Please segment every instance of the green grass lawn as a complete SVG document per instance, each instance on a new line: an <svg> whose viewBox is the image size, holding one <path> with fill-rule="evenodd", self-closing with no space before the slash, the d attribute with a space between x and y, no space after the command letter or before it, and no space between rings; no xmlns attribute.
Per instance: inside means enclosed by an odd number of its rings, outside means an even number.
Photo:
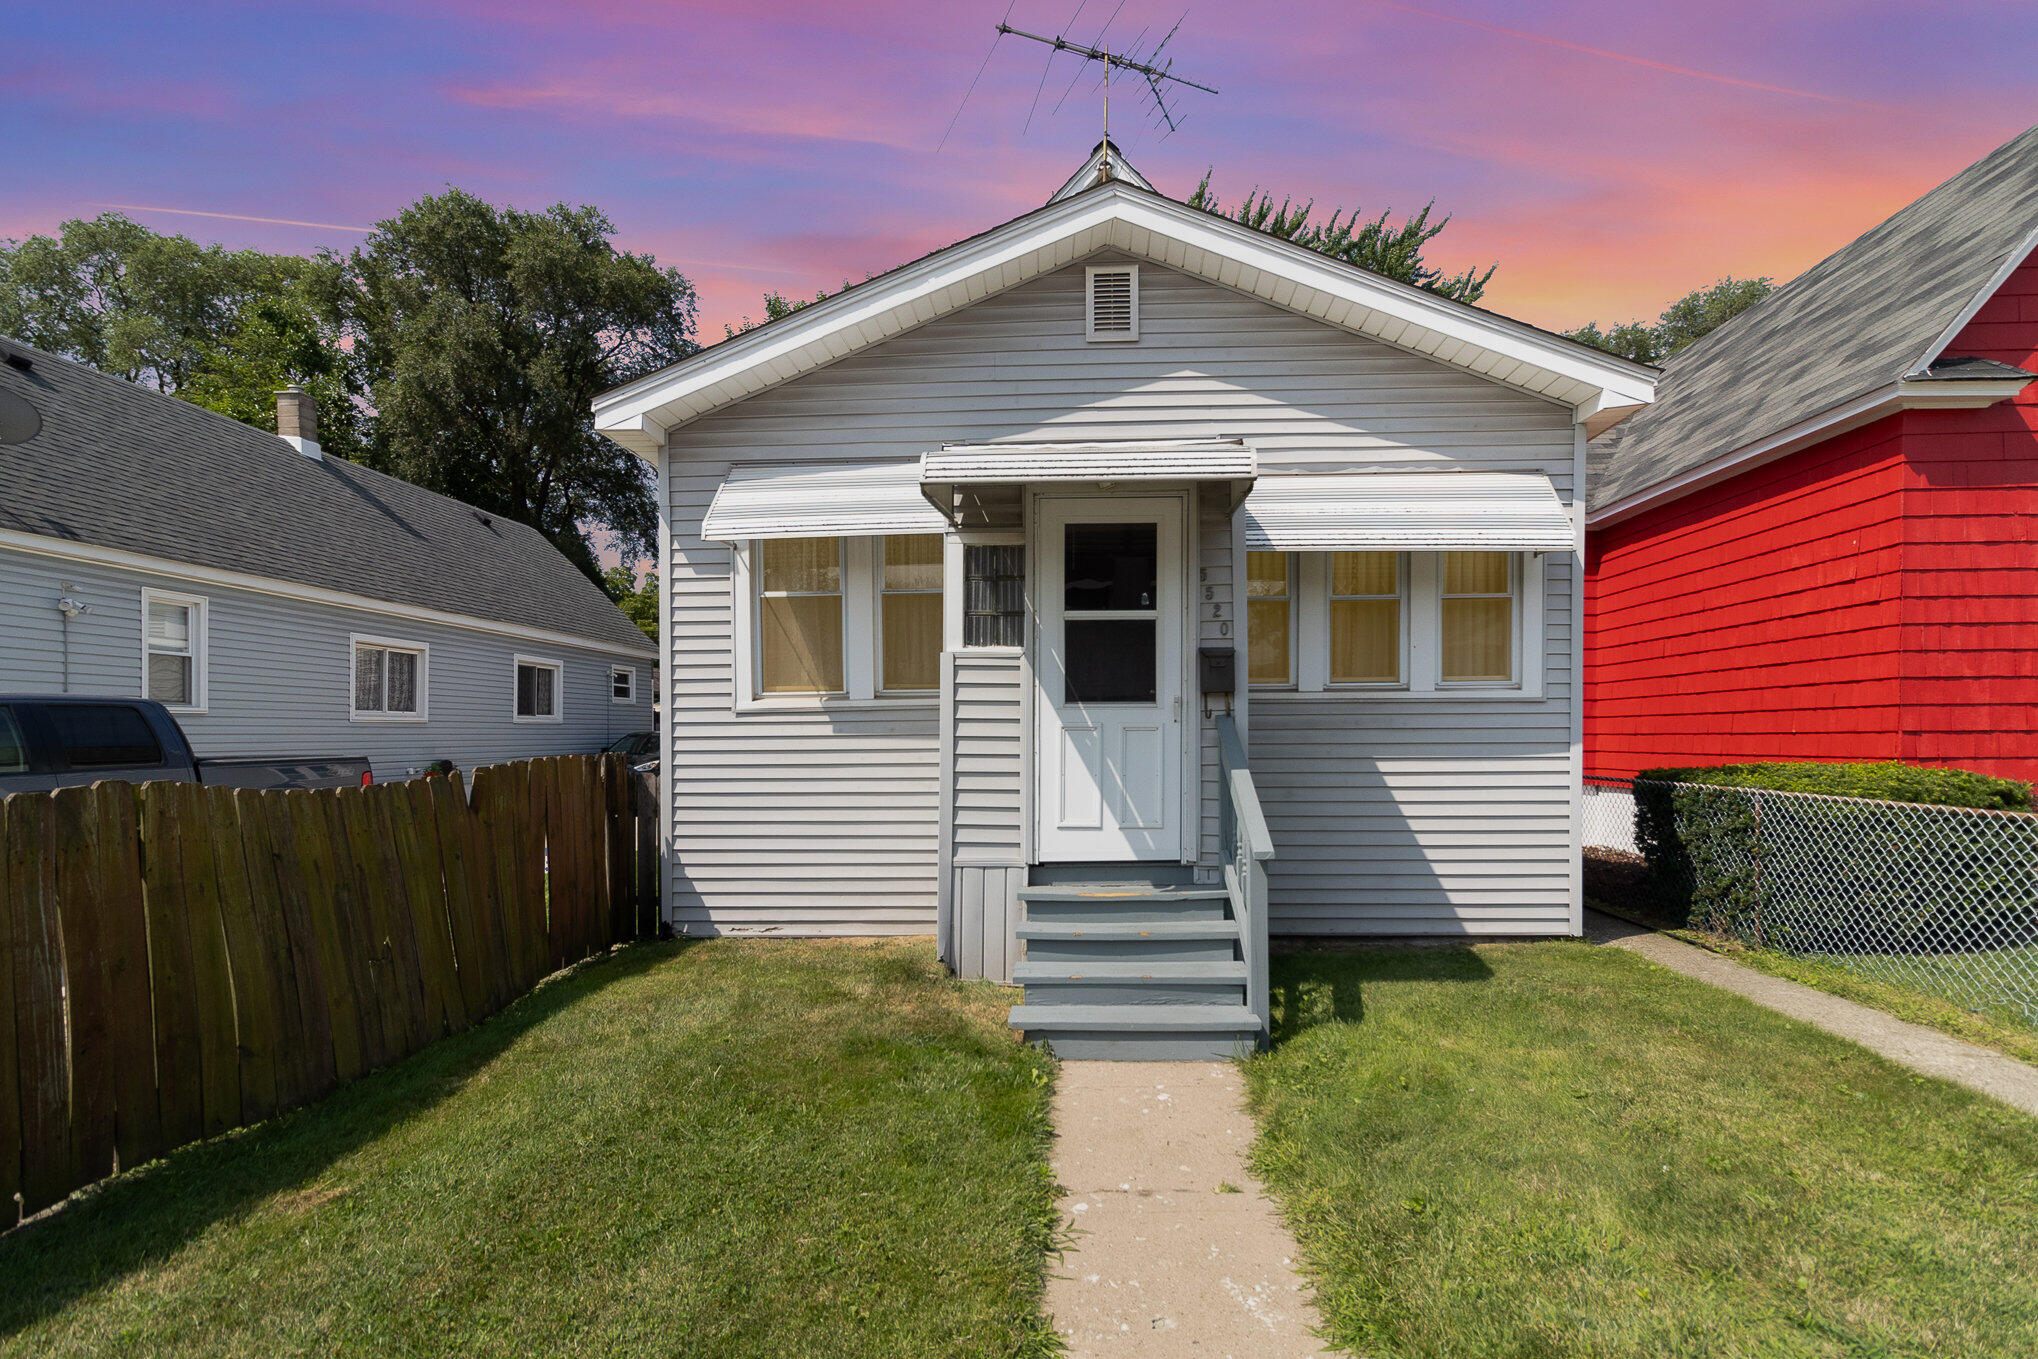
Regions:
<svg viewBox="0 0 2038 1359"><path fill-rule="evenodd" d="M2028 1062L2038 1063L2038 1030L2024 1013L2038 998L2038 947L1973 953L1802 957L1745 945L1738 941L1688 927L1681 907L1662 900L1637 863L1586 856L1587 905L1728 956L1752 968L1858 1002Z"/></svg>
<svg viewBox="0 0 2038 1359"><path fill-rule="evenodd" d="M1294 1223L1333 1336L1362 1355L1997 1355L2038 1353L2038 1122L1959 1088L1915 1076L1859 1048L1616 950L1554 941L1530 945L1292 953L1274 958L1277 1048L1246 1068L1261 1132L1255 1162Z"/></svg>
<svg viewBox="0 0 2038 1359"><path fill-rule="evenodd" d="M1040 1298L1055 1220L1046 1148L1050 1063L1005 1035L1003 992L948 979L925 944L722 941L637 947L546 986L489 1022L297 1113L149 1166L0 1241L0 1353L46 1355L840 1355L1031 1354L1051 1349Z"/></svg>

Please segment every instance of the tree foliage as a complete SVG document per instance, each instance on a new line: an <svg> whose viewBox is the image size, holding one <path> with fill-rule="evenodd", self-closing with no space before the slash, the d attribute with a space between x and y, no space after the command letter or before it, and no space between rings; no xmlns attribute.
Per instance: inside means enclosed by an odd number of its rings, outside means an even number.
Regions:
<svg viewBox="0 0 2038 1359"><path fill-rule="evenodd" d="M1679 351L1765 299L1777 286L1771 278L1736 279L1730 276L1681 297L1662 312L1655 324L1633 321L1603 330L1595 322L1565 333L1568 337L1640 363L1660 364Z"/></svg>
<svg viewBox="0 0 2038 1359"><path fill-rule="evenodd" d="M0 333L273 431L275 391L294 380L316 396L323 448L540 528L592 577L601 578L589 535L606 529L631 556L650 551L656 520L650 475L638 459L593 433L590 406L597 393L692 353L696 310L693 289L679 273L613 247L613 226L597 209L561 204L537 213L494 207L456 189L405 208L349 255L292 256L223 248L152 231L115 213L64 223L58 234L0 243Z"/></svg>
<svg viewBox="0 0 2038 1359"><path fill-rule="evenodd" d="M636 571L629 566L617 565L606 569L603 574L604 588L620 609L654 641L659 638L659 577L656 571L646 571L640 584Z"/></svg>
<svg viewBox="0 0 2038 1359"><path fill-rule="evenodd" d="M340 341L337 305L338 262L327 256L309 258L199 244L183 236L160 234L110 211L94 219L65 221L56 234L0 243L0 333L273 431L273 391L291 381L301 382L320 399L323 443L345 456L359 454L364 434L348 357Z"/></svg>
<svg viewBox="0 0 2038 1359"><path fill-rule="evenodd" d="M1276 209L1271 194L1256 187L1237 208L1226 211L1210 188L1211 173L1207 172L1186 204L1221 216L1351 264L1465 303L1477 303L1498 266L1447 275L1424 260L1423 249L1449 225L1450 216L1433 221L1434 201L1396 225L1390 222L1391 209L1375 218L1363 219L1359 209L1333 211L1329 219L1312 222L1314 199L1297 206L1286 197Z"/></svg>
<svg viewBox="0 0 2038 1359"><path fill-rule="evenodd" d="M695 295L680 273L612 246L612 223L594 207L559 204L538 213L494 206L455 188L421 200L386 222L345 261L344 313L376 419L368 461L383 470L537 527L598 581L589 526L606 526L630 557L651 551L657 520L649 470L632 454L594 433L589 405L597 394L692 353Z"/></svg>

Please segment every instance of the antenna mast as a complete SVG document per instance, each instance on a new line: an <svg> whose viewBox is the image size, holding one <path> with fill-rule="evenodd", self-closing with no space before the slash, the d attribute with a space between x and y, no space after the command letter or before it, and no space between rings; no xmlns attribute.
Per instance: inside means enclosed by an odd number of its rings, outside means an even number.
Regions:
<svg viewBox="0 0 2038 1359"><path fill-rule="evenodd" d="M1072 42L1065 34L1050 37L1018 29L1002 21L996 26L999 37L1009 35L1048 45L1054 53L1067 52L1083 60L1102 62L1104 69L1104 132L1107 142L1109 137L1109 93L1111 73L1114 68L1134 73L1145 82L1154 100L1156 111L1171 133L1180 125L1176 112L1169 104L1164 82L1170 82L1212 94L1220 93L1216 88L1172 73L1172 59L1159 63L1161 53L1180 25L1179 21L1145 59L1137 58L1133 52L1112 52L1108 48Z"/></svg>

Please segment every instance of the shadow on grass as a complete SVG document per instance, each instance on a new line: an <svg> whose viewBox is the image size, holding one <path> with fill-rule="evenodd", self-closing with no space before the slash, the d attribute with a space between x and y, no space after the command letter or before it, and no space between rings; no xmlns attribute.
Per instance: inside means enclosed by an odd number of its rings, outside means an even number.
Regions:
<svg viewBox="0 0 2038 1359"><path fill-rule="evenodd" d="M366 1076L303 1108L186 1148L88 1189L57 1212L0 1237L0 1312L0 1338L57 1312L82 1294L108 1288L121 1278L165 1260L196 1235L218 1222L237 1218L275 1195L313 1182L334 1162L457 1093L473 1075L534 1028L570 1006L676 956L697 941L638 944L549 982L474 1027Z"/></svg>
<svg viewBox="0 0 2038 1359"><path fill-rule="evenodd" d="M1274 953L1270 961L1271 1042L1276 1045L1320 1025L1331 1023L1359 1024L1365 1017L1364 989L1369 984L1398 981L1475 983L1492 979L1492 969L1471 946L1429 946L1302 949Z"/></svg>

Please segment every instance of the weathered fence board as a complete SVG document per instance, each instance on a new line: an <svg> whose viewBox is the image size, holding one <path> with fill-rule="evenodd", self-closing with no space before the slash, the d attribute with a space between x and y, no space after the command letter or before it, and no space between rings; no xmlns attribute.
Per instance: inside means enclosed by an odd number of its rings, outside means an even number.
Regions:
<svg viewBox="0 0 2038 1359"><path fill-rule="evenodd" d="M96 1179L184 1144L288 1109L493 1014L557 968L655 929L655 804L620 757L558 757L477 771L469 798L455 777L335 791L288 792L112 783L0 798L0 1231L14 1225L14 1202L33 1213Z"/></svg>
<svg viewBox="0 0 2038 1359"><path fill-rule="evenodd" d="M11 888L12 863L9 818L0 807L0 1224L9 1224L14 1195L19 1191L22 1165L20 1086L17 1061L14 957L18 937L16 894Z"/></svg>
<svg viewBox="0 0 2038 1359"><path fill-rule="evenodd" d="M56 879L56 820L52 797L7 798L1 808L8 826L6 886L10 901L21 1160L21 1191L26 1212L38 1211L83 1182L70 1135L70 1099L60 911Z"/></svg>
<svg viewBox="0 0 2038 1359"><path fill-rule="evenodd" d="M237 1046L233 984L221 907L221 891L205 790L195 785L151 785L146 791L173 790L178 828L172 832L179 844L193 993L195 1003L201 1090L199 1101L203 1135L211 1136L240 1123L240 1058Z"/></svg>
<svg viewBox="0 0 2038 1359"><path fill-rule="evenodd" d="M160 1099L162 1145L175 1146L203 1136L203 1081L197 994L190 942L188 883L184 868L184 843L177 833L179 784L156 783L141 789L142 843L147 847L142 873L147 923L148 988L153 1001L155 1073Z"/></svg>

